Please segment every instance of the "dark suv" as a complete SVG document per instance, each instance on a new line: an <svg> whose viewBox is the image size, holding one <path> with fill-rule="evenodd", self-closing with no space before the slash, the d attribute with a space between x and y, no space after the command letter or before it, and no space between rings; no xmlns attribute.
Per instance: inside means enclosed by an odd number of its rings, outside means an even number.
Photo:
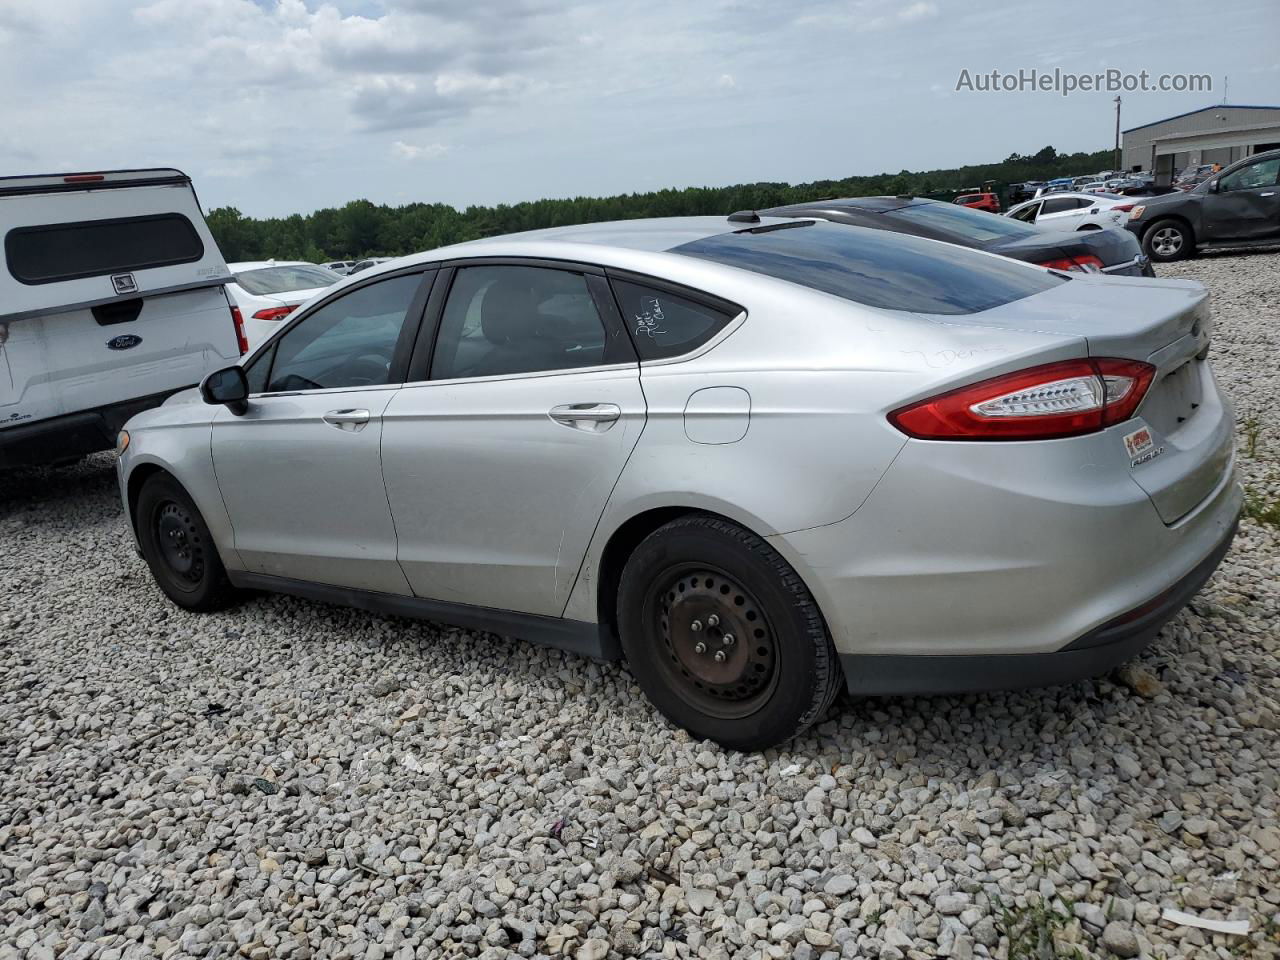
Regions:
<svg viewBox="0 0 1280 960"><path fill-rule="evenodd" d="M1170 261L1189 256L1200 250L1280 244L1280 149L1251 156L1234 164L1188 191L1153 197L1134 207L1126 226L1138 236L1146 253L1154 261Z"/></svg>

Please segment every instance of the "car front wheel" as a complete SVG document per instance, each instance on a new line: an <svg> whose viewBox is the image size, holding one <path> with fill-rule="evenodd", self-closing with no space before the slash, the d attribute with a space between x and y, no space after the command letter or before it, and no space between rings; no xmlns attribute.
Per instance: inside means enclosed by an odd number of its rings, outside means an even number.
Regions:
<svg viewBox="0 0 1280 960"><path fill-rule="evenodd" d="M177 605L193 611L211 611L225 608L236 600L236 592L229 582L212 537L197 507L179 483L168 474L156 474L146 480L138 496L134 519L140 548L158 586Z"/></svg>
<svg viewBox="0 0 1280 960"><path fill-rule="evenodd" d="M1188 226L1177 220L1168 219L1155 222L1143 236L1143 249L1153 261L1168 262L1191 256L1194 251L1194 239Z"/></svg>
<svg viewBox="0 0 1280 960"><path fill-rule="evenodd" d="M637 547L624 568L618 595L619 633L630 668L649 699L668 719L697 736L739 750L758 750L777 745L804 731L827 713L843 681L838 659L817 604L795 571L765 540L726 520L708 516L690 516L673 521L654 532Z"/></svg>

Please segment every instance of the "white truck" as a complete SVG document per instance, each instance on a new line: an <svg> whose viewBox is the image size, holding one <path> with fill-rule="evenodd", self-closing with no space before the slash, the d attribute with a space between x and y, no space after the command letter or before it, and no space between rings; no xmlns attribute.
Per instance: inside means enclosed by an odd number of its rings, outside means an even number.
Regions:
<svg viewBox="0 0 1280 960"><path fill-rule="evenodd" d="M242 321L223 288L232 278L207 226L189 178L179 170L164 168L0 178L0 224L4 261L0 274L0 469L22 465L64 463L113 446L120 426L134 413L158 405L175 392L196 385L207 372L235 361L246 349Z"/></svg>

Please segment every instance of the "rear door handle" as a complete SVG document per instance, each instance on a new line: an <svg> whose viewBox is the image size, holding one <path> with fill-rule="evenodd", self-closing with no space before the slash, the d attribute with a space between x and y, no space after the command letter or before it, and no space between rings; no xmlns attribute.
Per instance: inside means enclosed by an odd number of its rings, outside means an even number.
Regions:
<svg viewBox="0 0 1280 960"><path fill-rule="evenodd" d="M550 417L557 422L568 427L595 432L601 432L607 429L621 417L621 410L619 406L609 403L577 403L560 405L552 408L549 412Z"/></svg>
<svg viewBox="0 0 1280 960"><path fill-rule="evenodd" d="M366 409L341 409L330 411L323 415L323 421L341 430L352 432L357 432L363 429L371 419L370 411Z"/></svg>
<svg viewBox="0 0 1280 960"><path fill-rule="evenodd" d="M1267 191L1269 192L1264 192L1259 195L1262 197L1271 197L1275 195L1275 191Z"/></svg>

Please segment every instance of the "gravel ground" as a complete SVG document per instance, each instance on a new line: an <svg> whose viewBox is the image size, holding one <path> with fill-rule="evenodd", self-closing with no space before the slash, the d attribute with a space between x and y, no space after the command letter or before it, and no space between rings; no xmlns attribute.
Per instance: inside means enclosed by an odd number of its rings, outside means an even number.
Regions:
<svg viewBox="0 0 1280 960"><path fill-rule="evenodd" d="M270 596L221 615L188 616L165 601L128 545L108 457L73 468L0 479L0 769L0 958L245 957L786 957L1130 957L1274 957L1280 955L1280 690L1276 527L1248 520L1217 577L1136 664L1106 679L1022 694L845 701L831 719L781 752L733 755L668 727L649 707L626 671L507 640ZM1280 496L1280 312L1280 255L1207 257L1160 272L1206 280L1216 296L1216 368L1242 413L1262 426L1242 473L1257 497ZM1213 935L1159 919L1166 905L1209 918L1248 918L1249 937Z"/></svg>

